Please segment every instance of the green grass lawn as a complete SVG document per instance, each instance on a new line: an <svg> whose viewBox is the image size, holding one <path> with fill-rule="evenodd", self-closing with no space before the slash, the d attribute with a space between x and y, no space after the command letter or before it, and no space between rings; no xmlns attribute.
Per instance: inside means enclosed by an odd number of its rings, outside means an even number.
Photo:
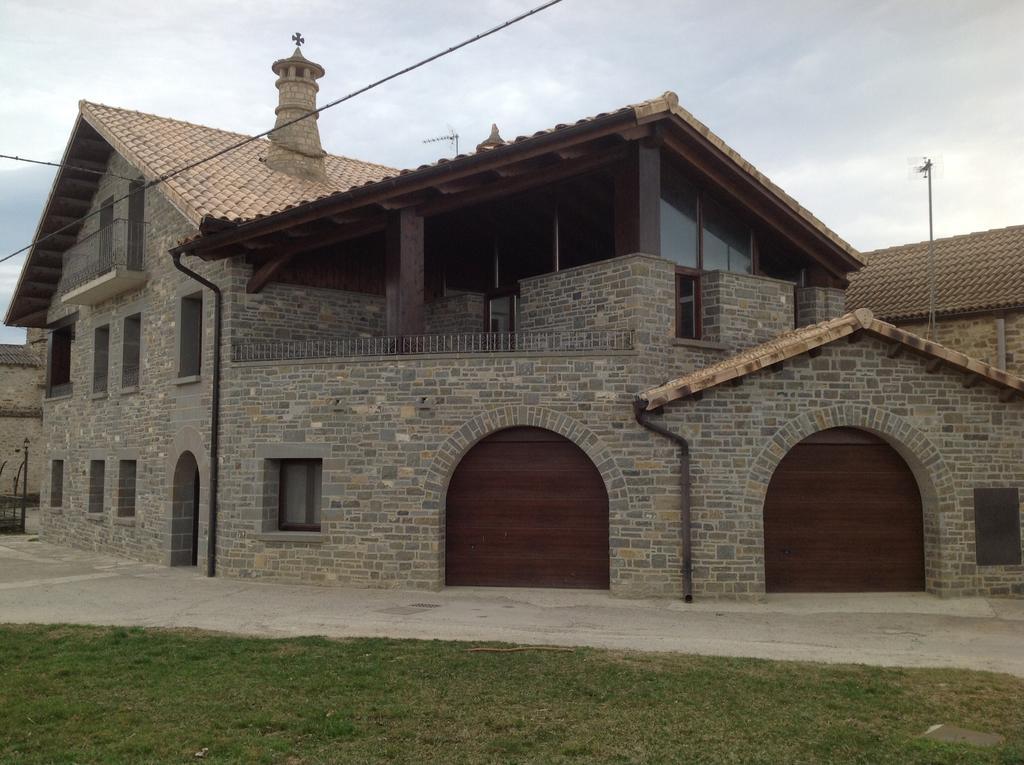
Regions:
<svg viewBox="0 0 1024 765"><path fill-rule="evenodd" d="M365 639L340 641L317 638L272 640L173 631L55 626L1 627L0 632L0 762L5 763L392 763L684 762L689 763L1024 763L1024 681L1003 675L953 670L909 670L583 650L567 652L472 653L466 643ZM919 733L939 722L1001 733L1008 739L1004 746L984 749L919 740Z"/></svg>

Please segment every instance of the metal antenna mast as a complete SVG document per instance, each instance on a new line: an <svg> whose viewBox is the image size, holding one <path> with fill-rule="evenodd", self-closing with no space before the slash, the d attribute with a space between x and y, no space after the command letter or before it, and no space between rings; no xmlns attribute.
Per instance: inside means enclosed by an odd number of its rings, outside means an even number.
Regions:
<svg viewBox="0 0 1024 765"><path fill-rule="evenodd" d="M458 156L459 152L459 134L449 125L447 134L423 140L422 143L427 144L431 143L446 142L451 145L455 156Z"/></svg>
<svg viewBox="0 0 1024 765"><path fill-rule="evenodd" d="M932 190L932 180L936 163L929 157L923 157L921 163L914 167L914 172L922 175L927 179L928 193L929 244L927 260L927 274L929 295L928 308L927 338L934 341L936 314L934 243Z"/></svg>

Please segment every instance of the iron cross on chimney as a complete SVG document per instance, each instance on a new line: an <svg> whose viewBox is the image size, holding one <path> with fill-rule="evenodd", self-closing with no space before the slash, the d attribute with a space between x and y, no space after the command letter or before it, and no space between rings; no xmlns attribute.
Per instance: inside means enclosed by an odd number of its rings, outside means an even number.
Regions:
<svg viewBox="0 0 1024 765"><path fill-rule="evenodd" d="M296 46L301 46L305 41L303 36L298 31L291 36L292 41L295 42Z"/></svg>

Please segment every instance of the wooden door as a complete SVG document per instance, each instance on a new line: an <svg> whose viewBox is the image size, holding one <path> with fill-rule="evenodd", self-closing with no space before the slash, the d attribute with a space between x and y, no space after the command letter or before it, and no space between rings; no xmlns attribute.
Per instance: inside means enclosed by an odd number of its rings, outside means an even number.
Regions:
<svg viewBox="0 0 1024 765"><path fill-rule="evenodd" d="M923 518L921 501L915 478L901 456L883 440L867 432L847 427L822 431L796 445L780 463L771 480L764 506L765 574L767 592L822 592L907 591L924 590Z"/></svg>
<svg viewBox="0 0 1024 765"><path fill-rule="evenodd" d="M608 499L600 473L581 449L566 439L544 429L520 427L499 431L483 439L463 457L448 487L446 517L446 584L451 585L547 587L607 589L609 585L609 530Z"/></svg>

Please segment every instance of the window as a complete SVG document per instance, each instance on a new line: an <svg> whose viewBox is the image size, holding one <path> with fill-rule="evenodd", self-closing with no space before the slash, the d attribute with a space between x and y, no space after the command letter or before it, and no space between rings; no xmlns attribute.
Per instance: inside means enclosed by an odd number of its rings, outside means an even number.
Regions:
<svg viewBox="0 0 1024 765"><path fill-rule="evenodd" d="M488 297L487 306L487 331L498 333L509 333L515 331L515 318L516 298L515 294L507 292L503 294L496 294Z"/></svg>
<svg viewBox="0 0 1024 765"><path fill-rule="evenodd" d="M704 270L720 270L741 273L751 273L752 262L751 253L751 234L750 229L735 219L721 206L705 196L702 200L702 262Z"/></svg>
<svg viewBox="0 0 1024 765"><path fill-rule="evenodd" d="M62 507L63 503L64 465L63 460L52 460L51 465L50 498L49 506L53 508L57 508Z"/></svg>
<svg viewBox="0 0 1024 765"><path fill-rule="evenodd" d="M201 292L182 298L180 309L179 344L179 376L185 377L200 375L202 362L202 349L203 321L202 312L203 306Z"/></svg>
<svg viewBox="0 0 1024 765"><path fill-rule="evenodd" d="M660 207L661 252L664 257L685 268L697 269L699 260L698 224L698 191L690 184L670 165L664 165L662 173L662 187Z"/></svg>
<svg viewBox="0 0 1024 765"><path fill-rule="evenodd" d="M134 517L136 510L136 488L137 462L133 460L120 460L119 465L117 500L117 516L122 517Z"/></svg>
<svg viewBox="0 0 1024 765"><path fill-rule="evenodd" d="M695 339L700 336L700 311L699 276L684 274L677 274L676 279L676 317L677 337Z"/></svg>
<svg viewBox="0 0 1024 765"><path fill-rule="evenodd" d="M974 489L974 512L976 544L976 561L979 566L988 565L1019 565L1022 561L1020 518L1020 501L1018 488Z"/></svg>
<svg viewBox="0 0 1024 765"><path fill-rule="evenodd" d="M320 531L320 515L322 468L322 461L309 459L280 460L278 504L279 509L278 526L282 530Z"/></svg>
<svg viewBox="0 0 1024 765"><path fill-rule="evenodd" d="M95 328L94 334L93 377L93 393L106 393L108 386L109 346L110 333L109 324Z"/></svg>
<svg viewBox="0 0 1024 765"><path fill-rule="evenodd" d="M99 513L103 512L105 483L105 460L92 460L90 463L89 484L88 507L88 512L93 513Z"/></svg>
<svg viewBox="0 0 1024 765"><path fill-rule="evenodd" d="M69 324L52 330L50 334L48 352L47 396L54 397L72 394L71 373L71 353L74 336L74 324Z"/></svg>
<svg viewBox="0 0 1024 765"><path fill-rule="evenodd" d="M144 247L144 238L145 232L143 223L145 206L145 187L142 181L132 181L129 185L127 247L127 267L136 270L142 270Z"/></svg>
<svg viewBox="0 0 1024 765"><path fill-rule="evenodd" d="M138 313L124 318L123 329L122 368L122 388L138 387L139 383L139 378L141 347L141 314Z"/></svg>

